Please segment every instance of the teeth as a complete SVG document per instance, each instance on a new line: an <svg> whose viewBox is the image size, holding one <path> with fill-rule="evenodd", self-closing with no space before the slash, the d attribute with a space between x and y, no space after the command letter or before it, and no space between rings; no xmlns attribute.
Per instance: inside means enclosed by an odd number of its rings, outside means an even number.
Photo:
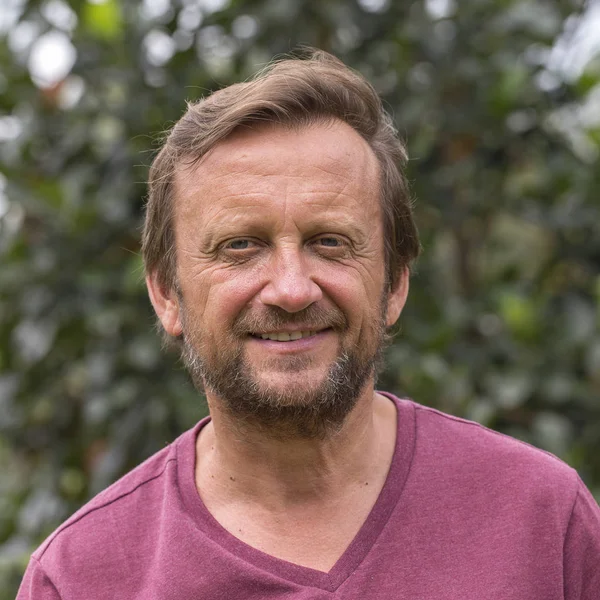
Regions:
<svg viewBox="0 0 600 600"><path fill-rule="evenodd" d="M283 342L297 340L302 338L309 337L317 333L314 331L298 331L290 333L284 332L277 332L266 334L260 334L261 339L270 340Z"/></svg>

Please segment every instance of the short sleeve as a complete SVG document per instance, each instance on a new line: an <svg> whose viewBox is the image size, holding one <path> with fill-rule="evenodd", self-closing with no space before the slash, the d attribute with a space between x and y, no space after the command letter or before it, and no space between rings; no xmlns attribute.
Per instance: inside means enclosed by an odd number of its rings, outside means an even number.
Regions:
<svg viewBox="0 0 600 600"><path fill-rule="evenodd" d="M579 487L566 534L564 545L564 600L598 600L600 596L600 508L585 485L579 480Z"/></svg>
<svg viewBox="0 0 600 600"><path fill-rule="evenodd" d="M32 557L26 571L17 595L17 600L61 600L59 593L39 562L33 557Z"/></svg>

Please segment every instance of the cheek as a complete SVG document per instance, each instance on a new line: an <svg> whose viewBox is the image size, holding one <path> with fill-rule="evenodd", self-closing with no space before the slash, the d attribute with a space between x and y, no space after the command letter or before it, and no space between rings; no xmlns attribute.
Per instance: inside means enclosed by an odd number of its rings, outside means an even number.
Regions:
<svg viewBox="0 0 600 600"><path fill-rule="evenodd" d="M204 282L204 313L210 316L217 326L224 323L231 323L239 314L260 292L260 279L257 273L239 273L225 272L221 270L212 274Z"/></svg>
<svg viewBox="0 0 600 600"><path fill-rule="evenodd" d="M363 312L373 305L379 306L384 284L384 270L381 264L374 263L346 265L342 268L335 267L322 272L320 279L323 283L324 289L331 289L331 294L340 299L347 308L349 304L354 312Z"/></svg>
<svg viewBox="0 0 600 600"><path fill-rule="evenodd" d="M355 269L344 271L333 271L321 279L324 295L336 306L346 314L350 328L356 331L363 329L372 319L371 313L379 301L379 293L374 290L369 282L358 276Z"/></svg>

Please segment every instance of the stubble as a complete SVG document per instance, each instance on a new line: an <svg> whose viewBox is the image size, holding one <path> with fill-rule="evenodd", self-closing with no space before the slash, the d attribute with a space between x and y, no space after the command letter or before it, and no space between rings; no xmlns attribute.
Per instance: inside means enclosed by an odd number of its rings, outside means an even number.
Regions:
<svg viewBox="0 0 600 600"><path fill-rule="evenodd" d="M190 375L195 386L201 391L205 390L218 399L220 405L235 422L265 431L269 436L284 439L321 439L339 430L354 407L367 384L373 381L382 364L382 355L386 340L384 318L386 306L383 300L377 320L373 319L368 337L353 344L343 344L344 334L348 328L347 320L339 309L323 309L314 304L297 313L290 314L277 307L270 307L259 314L244 313L235 322L227 341L219 347L209 347L188 317L180 298L183 315L182 360ZM321 382L277 388L263 383L247 357L244 342L250 332L281 329L281 326L310 323L312 331L331 327L341 340L338 353ZM308 356L286 357L285 363L278 363L283 375L287 372L301 373L316 358Z"/></svg>

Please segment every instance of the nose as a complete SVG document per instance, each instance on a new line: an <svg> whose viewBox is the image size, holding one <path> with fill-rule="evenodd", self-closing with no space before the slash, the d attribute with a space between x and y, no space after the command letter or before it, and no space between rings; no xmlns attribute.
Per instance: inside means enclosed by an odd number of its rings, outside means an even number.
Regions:
<svg viewBox="0 0 600 600"><path fill-rule="evenodd" d="M298 312L323 298L322 290L311 278L304 260L299 250L288 249L277 253L270 259L268 283L263 287L259 296L261 302L267 305L276 306L290 313Z"/></svg>

